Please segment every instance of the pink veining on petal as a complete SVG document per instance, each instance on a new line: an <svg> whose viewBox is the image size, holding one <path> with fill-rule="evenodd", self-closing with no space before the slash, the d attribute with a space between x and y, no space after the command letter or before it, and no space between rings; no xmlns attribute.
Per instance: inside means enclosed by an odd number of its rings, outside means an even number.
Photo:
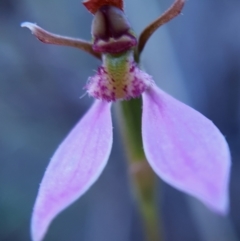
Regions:
<svg viewBox="0 0 240 241"><path fill-rule="evenodd" d="M112 145L112 125L110 109L111 104L104 101L100 101L96 100L93 106L73 129L56 151L46 171L42 181L34 208L32 218L31 229L33 241L41 241L43 238L51 222L61 211L67 207L84 193L96 180L100 175L108 160Z"/></svg>
<svg viewBox="0 0 240 241"><path fill-rule="evenodd" d="M199 199L212 210L225 215L228 211L228 189L230 169L230 155L228 146L223 136L213 123L197 111L173 98L155 86L143 93L143 106L142 127L143 143L146 156L150 164L156 173L165 181L172 186L193 196Z"/></svg>

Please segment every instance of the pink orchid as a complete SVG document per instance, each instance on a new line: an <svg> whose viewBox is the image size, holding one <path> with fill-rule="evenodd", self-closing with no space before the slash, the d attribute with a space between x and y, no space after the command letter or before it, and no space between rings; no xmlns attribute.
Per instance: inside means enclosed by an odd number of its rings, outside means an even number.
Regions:
<svg viewBox="0 0 240 241"><path fill-rule="evenodd" d="M34 208L32 219L32 240L37 241L42 240L52 220L63 210L85 193L98 178L106 165L110 154L113 140L111 113L111 103L117 100L128 100L132 98L142 97L143 101L142 114L142 132L143 148L149 164L159 177L172 186L199 199L212 210L224 214L228 211L228 188L230 168L230 155L228 146L224 137L213 123L197 111L175 99L157 87L153 81L152 77L139 68L134 57L134 51L141 52L147 39L143 33L138 42L122 10L123 6L122 1L101 1L94 0L83 2L89 11L93 13L94 17L92 30L93 40L92 44L82 40L63 37L49 33L32 23L23 23L22 26L28 27L37 38L46 43L62 44L81 48L97 57L101 57L103 62L95 76L89 78L86 88L88 94L96 99L91 108L73 129L59 147L55 153L48 166L42 181ZM155 29L178 14L183 6L184 0L177 0L167 13L173 11L173 15L153 28ZM151 30L148 37L152 34Z"/></svg>

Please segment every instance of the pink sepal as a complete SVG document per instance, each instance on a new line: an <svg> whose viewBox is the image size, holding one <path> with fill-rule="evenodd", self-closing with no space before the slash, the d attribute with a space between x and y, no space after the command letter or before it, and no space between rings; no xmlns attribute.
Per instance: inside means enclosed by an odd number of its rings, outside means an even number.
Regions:
<svg viewBox="0 0 240 241"><path fill-rule="evenodd" d="M106 164L109 157L112 145L112 125L110 109L111 104L104 101L100 101L96 100L93 106L73 129L56 151L46 171L41 184L34 208L32 217L31 230L33 241L41 241L43 238L52 220L64 209L85 193L101 174Z"/></svg>
<svg viewBox="0 0 240 241"><path fill-rule="evenodd" d="M197 198L207 205L212 210L222 214L227 214L229 202L228 197L228 189L230 169L230 155L228 146L224 137L217 128L211 121L195 110L170 96L154 85L143 94L143 105L142 130L144 150L147 158L154 171L165 181L172 186Z"/></svg>

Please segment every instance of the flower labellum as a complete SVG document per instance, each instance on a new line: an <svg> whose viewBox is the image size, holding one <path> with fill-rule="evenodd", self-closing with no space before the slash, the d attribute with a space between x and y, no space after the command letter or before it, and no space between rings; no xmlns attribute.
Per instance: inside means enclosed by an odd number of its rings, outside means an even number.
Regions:
<svg viewBox="0 0 240 241"><path fill-rule="evenodd" d="M92 29L93 42L89 43L80 39L74 39L52 34L31 23L23 23L22 26L30 29L35 36L43 42L76 47L86 51L95 56L102 59L102 64L95 75L90 77L85 87L88 94L96 99L92 107L73 129L59 147L51 160L42 180L32 216L31 231L33 241L41 241L46 233L51 222L60 212L71 204L88 190L91 185L97 180L106 164L110 154L112 143L111 103L118 100L127 100L134 98L142 97L143 101L142 116L142 131L143 147L148 162L157 175L170 185L197 198L212 210L221 214L226 214L228 210L228 189L230 170L230 154L228 146L224 137L213 123L197 111L170 96L156 86L151 76L139 68L136 61L147 39L156 28L180 13L184 3L184 0L176 0L173 6L143 32L138 41L129 24L122 9L123 5L122 1L112 0L89 0L83 2L89 11L94 14Z"/></svg>
<svg viewBox="0 0 240 241"><path fill-rule="evenodd" d="M89 78L89 81L86 87L88 94L92 96L97 99L108 101L115 101L119 99L130 100L128 99L140 97L143 92L154 82L150 76L138 68L135 62L134 63L132 52L128 52L119 56L115 56L107 55L103 56L103 66L99 67L97 74L94 76Z"/></svg>

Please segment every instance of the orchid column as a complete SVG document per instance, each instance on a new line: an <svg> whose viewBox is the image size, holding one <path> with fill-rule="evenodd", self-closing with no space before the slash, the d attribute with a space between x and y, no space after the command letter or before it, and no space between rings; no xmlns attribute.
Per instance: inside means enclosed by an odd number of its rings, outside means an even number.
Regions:
<svg viewBox="0 0 240 241"><path fill-rule="evenodd" d="M94 15L92 27L92 42L55 35L46 31L34 24L26 22L21 26L29 28L38 39L45 43L55 44L75 47L85 51L102 60L102 64L94 76L90 77L85 87L87 93L96 100L90 109L69 134L56 151L44 175L33 211L31 227L32 241L42 241L52 220L62 211L87 191L100 175L107 162L112 146L112 124L110 111L112 103L120 100L122 104L122 128L127 151L130 162L130 168L137 175L133 175L133 180L146 228L147 237L149 241L160 240L156 208L154 200L154 176L152 170L161 178L174 187L197 198L212 210L221 214L226 214L228 210L228 188L230 165L230 156L228 146L223 136L213 123L198 112L175 99L157 87L151 76L139 68L140 55L147 41L154 31L180 13L185 0L176 0L169 10L147 27L137 39L123 11L123 2L119 0L89 0L84 2L85 7Z"/></svg>

